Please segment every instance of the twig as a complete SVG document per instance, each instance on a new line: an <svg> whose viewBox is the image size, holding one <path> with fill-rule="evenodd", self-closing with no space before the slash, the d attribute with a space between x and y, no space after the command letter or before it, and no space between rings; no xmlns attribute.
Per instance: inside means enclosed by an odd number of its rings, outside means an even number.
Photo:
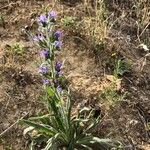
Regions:
<svg viewBox="0 0 150 150"><path fill-rule="evenodd" d="M140 38L142 35L148 27L150 24L149 22L144 29L139 36Z"/></svg>
<svg viewBox="0 0 150 150"><path fill-rule="evenodd" d="M10 4L0 7L0 11L2 9L4 9L11 6L11 4Z"/></svg>
<svg viewBox="0 0 150 150"><path fill-rule="evenodd" d="M6 7L11 7L16 4L18 3L16 2L14 3L10 3L7 5L0 7L0 11L2 9L8 8Z"/></svg>
<svg viewBox="0 0 150 150"><path fill-rule="evenodd" d="M0 7L0 10L6 8L10 6L10 4L6 5L2 7Z"/></svg>
<svg viewBox="0 0 150 150"><path fill-rule="evenodd" d="M137 28L137 38L139 42L141 42L140 40L139 31L140 33L139 29L140 31L139 26L139 25L137 21L136 20Z"/></svg>
<svg viewBox="0 0 150 150"><path fill-rule="evenodd" d="M19 121L20 120L24 118L29 114L27 112L24 116L19 119L9 127L0 134L0 138L1 137L7 132L13 128Z"/></svg>
<svg viewBox="0 0 150 150"><path fill-rule="evenodd" d="M147 123L145 119L145 115L143 111L143 110L138 107L137 108L137 109L139 117L140 117L145 129L146 138L149 139L148 127Z"/></svg>
<svg viewBox="0 0 150 150"><path fill-rule="evenodd" d="M78 36L72 36L73 38L78 39L84 43L87 48L88 43L86 42L88 41L86 41Z"/></svg>

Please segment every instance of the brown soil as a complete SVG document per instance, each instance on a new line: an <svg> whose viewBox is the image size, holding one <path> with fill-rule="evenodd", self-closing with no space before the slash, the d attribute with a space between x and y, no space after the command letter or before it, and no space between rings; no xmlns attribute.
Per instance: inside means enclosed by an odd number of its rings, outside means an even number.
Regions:
<svg viewBox="0 0 150 150"><path fill-rule="evenodd" d="M98 108L104 117L102 121L93 133L95 133L103 137L114 138L123 142L127 150L137 149L148 150L150 149L150 129L147 124L150 120L150 67L149 55L144 63L146 52L138 47L141 43L137 39L136 28L134 23L136 19L130 13L125 20L118 21L117 26L112 29L110 35L110 40L107 41L108 46L106 49L99 52L95 51L91 45L89 37L82 36L71 27L64 27L64 44L58 60L65 60L64 73L70 82L74 100L76 105L84 106L85 105ZM70 1L57 2L45 0L40 0L36 1L32 0L2 0L0 3L0 13L2 13L4 17L4 24L0 24L0 134L7 129L19 119L24 116L25 118L31 116L40 111L44 108L42 102L40 101L41 85L40 77L37 73L37 67L39 62L37 49L24 33L23 30L26 26L33 32L36 28L36 17L43 11L46 6L48 10L55 9L62 18L65 15L72 15L78 17L79 21L83 15L87 15L82 8L82 1ZM110 85L111 79L112 71L112 67L111 56L114 52L128 60L132 61L132 68L130 73L123 76L121 82L118 83L119 91L128 91L130 94L125 100L118 103L114 106L107 108L107 102L101 101L100 94L104 88ZM3 135L0 140L0 150L26 150L30 140L23 136L23 132L24 126L16 124ZM128 13L130 11L132 3L128 6L129 1L125 0L120 3L115 1L112 3L107 0L106 3L107 9L111 12L115 11L115 17L119 16L122 8ZM13 53L9 53L9 45L11 45L15 42L22 42L25 48L25 51L21 56ZM143 35L143 40L146 35L150 35L149 28Z"/></svg>

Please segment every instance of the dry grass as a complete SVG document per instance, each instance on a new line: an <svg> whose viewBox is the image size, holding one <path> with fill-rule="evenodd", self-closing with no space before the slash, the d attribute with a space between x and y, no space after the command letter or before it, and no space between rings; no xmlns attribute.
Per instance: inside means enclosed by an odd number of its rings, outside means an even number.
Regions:
<svg viewBox="0 0 150 150"><path fill-rule="evenodd" d="M78 27L82 28L81 30L81 34L83 34L91 39L91 42L95 44L100 44L104 42L108 35L107 17L107 12L105 7L104 0L96 0L92 5L88 0L84 0L84 6L83 8L86 13L86 17L85 15L80 22L79 21Z"/></svg>
<svg viewBox="0 0 150 150"><path fill-rule="evenodd" d="M139 0L135 1L135 3L133 7L135 10L136 15L137 19L136 23L138 27L138 31L137 35L138 33L138 38L139 42L141 42L141 38L142 36L150 26L150 2L147 0Z"/></svg>
<svg viewBox="0 0 150 150"><path fill-rule="evenodd" d="M135 0L135 5L134 6L136 11L136 15L138 19L137 22L139 23L140 27L144 28L145 27L149 25L150 24L149 20L150 22L150 2L149 2L146 0L137 0L136 2Z"/></svg>

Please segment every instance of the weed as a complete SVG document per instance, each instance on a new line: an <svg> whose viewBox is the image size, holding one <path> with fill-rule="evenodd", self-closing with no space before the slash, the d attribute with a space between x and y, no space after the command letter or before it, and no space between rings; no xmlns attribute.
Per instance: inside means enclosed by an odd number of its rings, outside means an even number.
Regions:
<svg viewBox="0 0 150 150"><path fill-rule="evenodd" d="M76 115L72 115L72 103L71 98L70 91L65 81L65 77L62 73L63 62L56 61L55 54L61 49L62 43L61 39L62 37L62 32L56 29L56 20L57 14L53 10L47 14L41 15L38 20L39 24L39 29L40 33L36 35L33 39L41 49L44 49L40 52L42 59L42 64L40 65L39 72L43 79L43 86L45 95L43 97L46 107L48 111L48 114L41 113L36 117L29 118L27 121L23 119L19 121L29 126L29 127L24 130L24 134L31 133L32 141L31 147L35 147L39 143L42 147L43 142L45 147L43 150L61 150L65 148L67 150L74 150L75 148L80 149L91 149L95 144L99 150L102 145L107 148L116 147L121 146L120 143L111 139L101 139L97 137L91 136L93 135L89 132L99 123L100 117L94 118L93 115L94 110L85 107L82 109L77 110Z"/></svg>
<svg viewBox="0 0 150 150"><path fill-rule="evenodd" d="M145 1L141 0L137 0L135 1L134 2L134 7L136 11L136 15L138 20L137 21L139 25L139 28L140 26L143 30L148 24L149 26L150 12L149 4L148 0L143 0Z"/></svg>
<svg viewBox="0 0 150 150"><path fill-rule="evenodd" d="M113 75L113 79L109 85L110 86L104 87L104 88L101 94L100 93L100 98L103 102L107 103L107 106L108 110L110 106L112 107L116 105L116 103L120 102L121 101L127 96L128 92L123 93L123 94L118 91L122 89L120 89L121 87L120 88L121 84L121 79L119 79L114 76Z"/></svg>
<svg viewBox="0 0 150 150"><path fill-rule="evenodd" d="M124 75L124 74L129 72L130 70L131 64L126 62L124 59L116 59L115 57L116 61L114 67L113 75L109 75L108 74L107 79L112 82L107 85L109 86L104 87L104 88L100 95L100 99L101 99L106 102L108 106L107 106L109 110L110 105L111 106L115 106L117 102L119 102L123 100L124 100L124 99L129 93L127 91L123 93L121 91L121 80L123 79L119 78Z"/></svg>
<svg viewBox="0 0 150 150"><path fill-rule="evenodd" d="M150 122L148 122L147 124L149 131L150 129Z"/></svg>
<svg viewBox="0 0 150 150"><path fill-rule="evenodd" d="M105 39L108 35L107 24L107 18L106 20L107 13L104 2L103 0L96 0L94 1L94 5L95 6L91 7L89 2L86 0L84 2L84 8L86 13L87 11L88 16L83 17L83 18L80 23L79 21L78 27L81 28L81 33L89 37L89 38L93 40L91 41L93 45L101 45L101 43L105 43Z"/></svg>
<svg viewBox="0 0 150 150"><path fill-rule="evenodd" d="M128 73L130 70L131 64L126 62L124 59L120 59L116 60L116 62L114 68L114 76L117 76L115 77L120 76L121 76L125 73Z"/></svg>
<svg viewBox="0 0 150 150"><path fill-rule="evenodd" d="M74 24L76 19L75 17L69 16L63 16L65 17L61 19L61 23L62 22L64 26L70 26Z"/></svg>
<svg viewBox="0 0 150 150"><path fill-rule="evenodd" d="M3 144L4 141L1 137L0 140L0 144Z"/></svg>
<svg viewBox="0 0 150 150"><path fill-rule="evenodd" d="M148 30L150 26L150 5L149 0L137 0L133 2L135 3L134 4L133 8L135 9L135 13L137 18L136 22L138 30L137 29L137 34L138 40L141 44L142 43L144 42L147 46L149 42L149 38L146 37L149 35L145 35L145 36L144 41L141 42L142 37L144 34L145 33L147 32L147 28Z"/></svg>
<svg viewBox="0 0 150 150"><path fill-rule="evenodd" d="M8 146L4 149L7 150L13 150L11 146Z"/></svg>
<svg viewBox="0 0 150 150"><path fill-rule="evenodd" d="M24 46L20 43L16 43L18 42L14 43L15 44L11 45L11 49L13 53L20 54L21 55L24 51Z"/></svg>

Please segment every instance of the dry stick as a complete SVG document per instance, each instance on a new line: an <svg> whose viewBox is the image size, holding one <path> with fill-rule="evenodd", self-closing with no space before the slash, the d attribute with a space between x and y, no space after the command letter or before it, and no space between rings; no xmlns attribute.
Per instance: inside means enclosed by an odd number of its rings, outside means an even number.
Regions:
<svg viewBox="0 0 150 150"><path fill-rule="evenodd" d="M0 134L0 138L1 137L7 132L15 126L21 119L25 118L28 114L27 112L24 116L19 119L9 127Z"/></svg>
<svg viewBox="0 0 150 150"><path fill-rule="evenodd" d="M149 128L148 126L145 118L145 116L142 110L141 110L141 113L140 110L137 108L138 114L141 119L141 120L143 124L145 129L145 133L146 133L146 138L149 139L149 134L148 131L149 131ZM142 114L141 114L142 113Z"/></svg>
<svg viewBox="0 0 150 150"><path fill-rule="evenodd" d="M10 6L10 4L8 4L8 5L0 7L0 10L6 8Z"/></svg>
<svg viewBox="0 0 150 150"><path fill-rule="evenodd" d="M0 7L0 11L2 9L8 8L6 7L10 7L14 4L16 3L10 3L10 4Z"/></svg>
<svg viewBox="0 0 150 150"><path fill-rule="evenodd" d="M142 32L139 36L140 38L142 35L148 27L150 24L150 23L148 23Z"/></svg>
<svg viewBox="0 0 150 150"><path fill-rule="evenodd" d="M150 24L150 23L147 24L141 33L140 35L139 32L139 25L137 21L136 23L138 27L137 36L139 42L141 42L140 38L143 34Z"/></svg>
<svg viewBox="0 0 150 150"><path fill-rule="evenodd" d="M140 42L139 30L139 25L137 21L136 20L137 28L137 38L140 43L141 41Z"/></svg>
<svg viewBox="0 0 150 150"><path fill-rule="evenodd" d="M2 9L6 9L8 7L14 7L12 6L20 3L16 2L8 2L8 4L4 6L0 7L0 11Z"/></svg>

